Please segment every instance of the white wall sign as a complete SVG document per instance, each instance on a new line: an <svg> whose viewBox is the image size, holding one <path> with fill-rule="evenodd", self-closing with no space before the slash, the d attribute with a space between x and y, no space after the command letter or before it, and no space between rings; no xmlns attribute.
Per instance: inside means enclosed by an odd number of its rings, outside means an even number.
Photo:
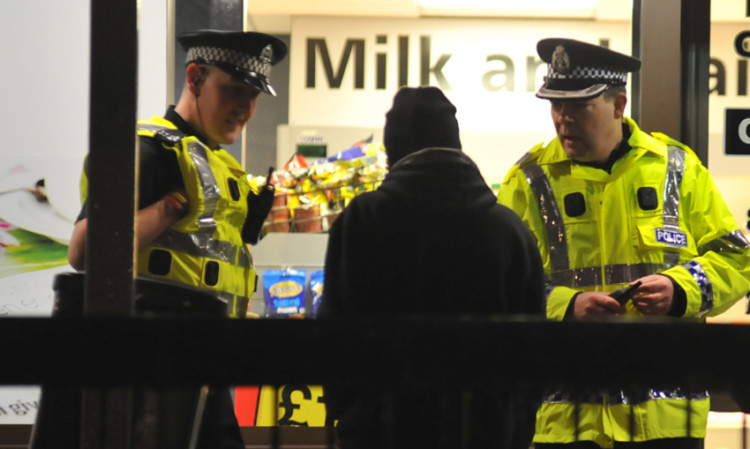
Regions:
<svg viewBox="0 0 750 449"><path fill-rule="evenodd" d="M553 136L548 103L534 96L547 68L536 54L536 43L541 37L568 36L591 42L601 42L620 52L630 53L630 24L625 22L503 20L467 19L383 19L298 17L293 19L290 55L290 126L353 127L370 128L377 132L382 129L385 115L399 86L433 85L441 88L456 106L464 151L474 158L488 181L497 182L519 157L532 146ZM346 148L329 148L330 153Z"/></svg>
<svg viewBox="0 0 750 449"><path fill-rule="evenodd" d="M465 149L477 162L485 175L495 179L502 176L516 159L530 147L553 136L548 103L534 97L545 71L535 51L536 42L543 37L562 36L592 42L608 42L609 48L631 54L631 34L629 21L575 21L496 19L390 19L296 17L292 21L290 95L290 126L369 127L381 129L394 94L400 85L433 85L441 87L456 106ZM731 22L712 23L709 113L709 165L714 175L750 174L750 157L725 157L723 148L724 108L747 107L749 89L750 20L742 19Z"/></svg>
<svg viewBox="0 0 750 449"><path fill-rule="evenodd" d="M594 22L506 20L424 19L399 19L293 18L291 46L290 124L357 126L382 125L385 112L399 86L433 85L441 88L456 105L462 129L484 130L501 128L519 130L548 130L547 103L534 97L546 69L536 53L535 44L543 36L571 36L591 42L608 41L610 48L630 54L630 31L628 22Z"/></svg>

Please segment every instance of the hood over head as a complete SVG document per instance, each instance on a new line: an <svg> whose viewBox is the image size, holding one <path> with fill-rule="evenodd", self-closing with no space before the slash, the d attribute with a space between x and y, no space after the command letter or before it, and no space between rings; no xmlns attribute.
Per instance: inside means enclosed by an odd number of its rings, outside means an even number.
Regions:
<svg viewBox="0 0 750 449"><path fill-rule="evenodd" d="M405 156L425 148L435 147L461 149L458 123L455 116L456 108L445 96L441 90L435 87L420 87L414 88L406 87L398 91L394 98L392 107L386 115L386 121L384 131L384 144L389 166L393 166L399 160Z"/></svg>

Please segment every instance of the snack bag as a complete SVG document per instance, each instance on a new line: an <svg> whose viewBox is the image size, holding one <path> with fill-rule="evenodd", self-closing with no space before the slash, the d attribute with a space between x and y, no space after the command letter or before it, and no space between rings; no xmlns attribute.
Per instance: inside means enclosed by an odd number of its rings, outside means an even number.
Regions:
<svg viewBox="0 0 750 449"><path fill-rule="evenodd" d="M305 270L287 269L282 270L265 270L262 275L263 279L263 284L265 304L265 311L264 316L269 317L292 317L296 318L304 316L305 308L305 292L306 274Z"/></svg>
<svg viewBox="0 0 750 449"><path fill-rule="evenodd" d="M310 278L309 287L311 295L311 315L313 318L316 317L322 296L324 284L324 271L314 271L310 273Z"/></svg>

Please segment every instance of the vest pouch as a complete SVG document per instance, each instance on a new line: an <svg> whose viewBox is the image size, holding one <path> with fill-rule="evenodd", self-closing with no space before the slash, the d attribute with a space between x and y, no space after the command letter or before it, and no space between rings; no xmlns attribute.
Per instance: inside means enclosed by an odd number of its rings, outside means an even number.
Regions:
<svg viewBox="0 0 750 449"><path fill-rule="evenodd" d="M204 267L203 274L203 282L207 285L212 287L217 285L218 281L219 281L220 267L219 263L215 261L207 261Z"/></svg>
<svg viewBox="0 0 750 449"><path fill-rule="evenodd" d="M162 249L153 249L149 255L148 264L148 272L155 275L164 276L168 275L170 271L172 262L172 256L169 251Z"/></svg>

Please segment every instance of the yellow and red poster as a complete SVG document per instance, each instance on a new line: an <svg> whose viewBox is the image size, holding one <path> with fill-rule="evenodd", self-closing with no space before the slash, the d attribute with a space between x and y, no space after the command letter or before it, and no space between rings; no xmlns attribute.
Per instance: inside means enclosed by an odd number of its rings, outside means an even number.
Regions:
<svg viewBox="0 0 750 449"><path fill-rule="evenodd" d="M245 427L282 425L312 427L322 427L326 425L326 409L322 386L296 385L284 385L279 387L269 386L239 386L235 388L235 412L240 426Z"/></svg>

